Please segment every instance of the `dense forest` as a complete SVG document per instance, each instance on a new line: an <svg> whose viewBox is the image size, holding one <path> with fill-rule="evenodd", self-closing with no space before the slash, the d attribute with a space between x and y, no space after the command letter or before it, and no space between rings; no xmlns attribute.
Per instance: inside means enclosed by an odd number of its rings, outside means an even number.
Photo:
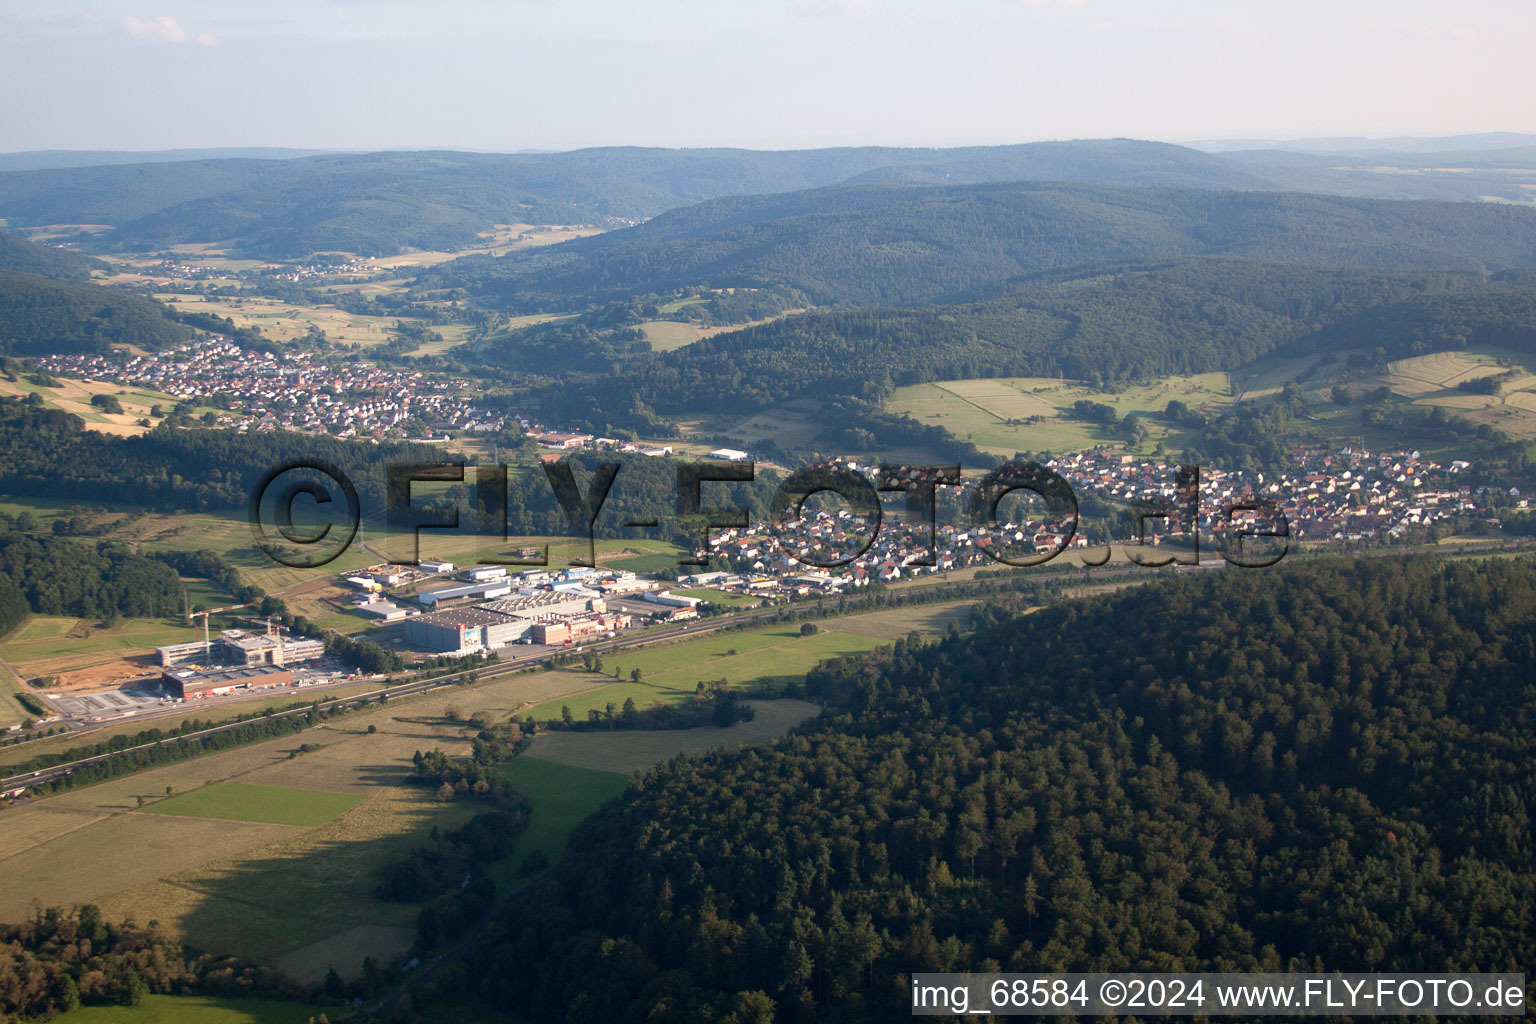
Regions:
<svg viewBox="0 0 1536 1024"><path fill-rule="evenodd" d="M553 881L506 911L481 943L470 973L492 1005L523 1007L529 1019L569 1021L880 1021L907 1015L905 976L915 970L1520 971L1536 954L1536 863L1530 807L1536 796L1536 569L1530 561L1470 563L1378 559L1295 562L1261 572L1199 573L1017 617L994 605L973 635L927 643L905 641L865 659L830 663L806 679L826 716L774 745L677 759L653 770L577 831Z"/></svg>
<svg viewBox="0 0 1536 1024"><path fill-rule="evenodd" d="M670 212L636 227L494 258L475 255L431 269L420 278L423 287L461 287L488 303L513 312L569 307L573 295L600 301L698 286L794 288L822 305L895 306L955 300L1028 274L1207 255L1326 267L1379 270L1495 270L1536 265L1536 212L1507 205L1383 201L1297 194L1038 184L989 184L963 187L843 186L780 195L721 198Z"/></svg>
<svg viewBox="0 0 1536 1024"><path fill-rule="evenodd" d="M180 613L184 593L177 572L163 562L135 554L129 547L105 542L91 542L32 533L9 514L0 513L0 636L15 628L30 613L114 622L121 617L153 617Z"/></svg>
<svg viewBox="0 0 1536 1024"><path fill-rule="evenodd" d="M133 502L160 511L198 511L246 508L253 487L265 472L290 460L316 458L332 463L348 474L370 512L383 508L385 488L384 465L390 461L417 462L441 460L441 450L418 444L361 445L331 438L290 432L241 433L225 430L174 427L163 424L150 433L124 438L87 430L77 416L22 401L0 400L0 494L96 501L112 495L131 496Z"/></svg>
<svg viewBox="0 0 1536 1024"><path fill-rule="evenodd" d="M700 200L729 195L776 193L864 180L945 180L956 183L1008 180L1052 180L1213 188L1276 187L1259 169L1182 147L1134 140L1088 140L954 149L841 148L797 151L613 148L554 153L397 152L313 155L287 159L229 158L66 167L0 172L0 215L14 225L108 224L117 229L101 238L81 236L81 243L144 250L185 242L231 241L246 251L272 257L302 257L319 250L390 254L404 247L451 248L474 243L497 223L609 223L641 219ZM1401 183L1376 181L1374 185L1401 188ZM1443 184L1426 194L1445 194Z"/></svg>
<svg viewBox="0 0 1536 1024"><path fill-rule="evenodd" d="M66 164L0 172L0 216L13 225L111 225L116 230L102 235L79 234L80 244L142 251L187 242L229 242L250 254L279 258L303 257L319 250L391 255L405 247L452 248L473 244L496 224L632 223L691 203L724 196L761 195L844 184L971 184L1018 181L1240 190L1288 190L1384 198L1476 201L1488 195L1522 202L1521 177L1510 175L1507 153L1457 153L1456 174L1374 174L1303 155L1266 152L1212 154L1174 145L1129 139L1100 139L944 149L866 147L792 151L701 149L598 148L559 153L413 152L282 154L233 151L219 157L122 163L121 154L95 165ZM1433 161L1423 153L1371 158L1409 168Z"/></svg>
<svg viewBox="0 0 1536 1024"><path fill-rule="evenodd" d="M252 490L267 471L295 460L318 459L339 467L356 486L362 516L374 522L386 519L386 468L392 464L439 463L445 458L441 449L406 442L370 445L293 432L249 433L162 425L148 433L125 439L86 430L78 417L20 400L0 400L0 494L97 502L107 495L131 496L133 503L159 511L247 510ZM586 536L595 475L603 464L618 465L591 531L598 537L637 536L629 523L656 521L660 537L701 538L703 528L695 519L678 515L678 463L643 456L585 453L568 459L579 494L570 496L571 510L560 503L548 469L515 466L507 472L505 506L486 503L483 523L475 468L465 469L465 483L445 495L413 498L413 510L456 499L463 531L481 529L484 536ZM777 484L777 475L764 471L752 482L704 484L703 509L732 506L761 517ZM396 532L407 537L411 529L401 524Z"/></svg>
<svg viewBox="0 0 1536 1024"><path fill-rule="evenodd" d="M58 279L81 280L88 278L92 269L106 267L102 262L69 250L33 243L11 233L0 230L0 270L29 274Z"/></svg>
<svg viewBox="0 0 1536 1024"><path fill-rule="evenodd" d="M101 353L118 344L154 349L191 339L194 331L170 318L165 307L151 299L88 282L57 280L33 274L0 270L0 354L31 356L61 353Z"/></svg>
<svg viewBox="0 0 1536 1024"><path fill-rule="evenodd" d="M1536 356L1536 288L1526 286L1471 294L1432 294L1372 309L1327 326L1287 347L1289 351L1304 353L1337 351L1342 349L1379 347L1392 358L1478 346L1498 347Z"/></svg>
<svg viewBox="0 0 1536 1024"><path fill-rule="evenodd" d="M149 993L289 997L301 994L277 972L228 958L192 954L151 926L107 921L95 905L66 909L54 907L39 909L34 919L0 927L0 1024L43 1020L89 1005L137 1006Z"/></svg>
<svg viewBox="0 0 1536 1024"><path fill-rule="evenodd" d="M991 376L1063 376L1101 386L1168 374L1237 369L1279 350L1324 351L1385 346L1402 355L1423 350L1413 343L1420 336L1486 340L1517 347L1536 288L1475 273L1351 271L1225 259L1193 259L1165 265L1039 279L1013 285L1002 295L955 305L803 314L701 340L673 352L625 356L627 322L608 312L505 337L492 357L514 365L536 362L558 368L611 360L615 373L545 388L539 394L547 408L567 417L629 425L638 409L647 415L758 409L800 397L884 399L892 388L926 381Z"/></svg>

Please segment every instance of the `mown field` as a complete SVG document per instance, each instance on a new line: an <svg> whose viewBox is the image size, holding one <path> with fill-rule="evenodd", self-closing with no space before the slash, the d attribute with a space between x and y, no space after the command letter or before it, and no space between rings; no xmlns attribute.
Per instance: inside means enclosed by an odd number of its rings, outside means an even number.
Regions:
<svg viewBox="0 0 1536 1024"><path fill-rule="evenodd" d="M605 802L623 792L627 785L629 772L618 766L612 768L574 765L527 754L497 769L502 776L529 793L533 808L527 828L516 838L511 855L495 867L492 876L502 891L518 883L525 860L537 851L551 864L558 860L571 833L577 825Z"/></svg>
<svg viewBox="0 0 1536 1024"><path fill-rule="evenodd" d="M228 318L241 328L254 328L273 341L289 343L302 339L313 329L323 331L330 341L366 347L390 341L395 324L403 318L350 313L330 305L308 305L256 296L204 296L165 292L156 294L155 298L177 310L190 313L203 313ZM422 324L419 320L407 320L410 324Z"/></svg>
<svg viewBox="0 0 1536 1024"><path fill-rule="evenodd" d="M306 1004L254 999L220 999L194 996L184 997L148 995L139 1006L87 1006L55 1018L68 1024L304 1024L322 1011Z"/></svg>
<svg viewBox="0 0 1536 1024"><path fill-rule="evenodd" d="M646 770L679 753L696 753L712 749L768 742L821 712L817 705L801 700L748 700L754 712L753 720L728 727L703 727L686 730L658 731L625 730L605 731L552 731L539 734L530 749L531 757L573 767L628 775Z"/></svg>
<svg viewBox="0 0 1536 1024"><path fill-rule="evenodd" d="M131 436L151 430L138 421L148 419L152 425L172 411L179 401L176 397L146 389L126 387L109 383L60 377L57 386L38 385L23 378L13 382L0 378L0 395L23 397L34 393L42 399L44 406L79 416L90 429L122 436ZM120 413L108 413L91 403L92 395L107 394L117 398L124 411ZM217 411L208 406L194 405L193 415L200 416L209 411ZM157 406L160 411L158 417L153 414Z"/></svg>
<svg viewBox="0 0 1536 1024"><path fill-rule="evenodd" d="M206 756L0 811L0 870L9 881L0 893L0 920L14 920L35 905L96 902L110 915L156 921L194 945L276 963L300 977L317 977L330 967L354 974L364 954L387 958L410 945L417 907L379 901L372 892L384 863L418 845L433 827L448 827L475 812L473 803L438 804L430 788L411 784L413 752L437 748L463 756L476 729L466 721L481 711L498 719L531 713L558 715L562 704L602 707L616 691L612 677L576 672L537 672L360 710L305 733ZM503 769L535 798L530 828L495 872L500 883L518 884L521 863L537 849L553 860L577 822L624 787L629 774L682 751L770 739L816 710L798 701L761 704L757 720L727 729L539 737L537 750ZM727 678L744 687L787 680L825 658L869 650L918 621L922 608L905 622L881 612L863 624L873 636L833 627L803 638L796 625L743 631L618 655L625 683L650 700L690 698L697 680ZM630 669L641 668L643 683L628 682Z"/></svg>
<svg viewBox="0 0 1536 1024"><path fill-rule="evenodd" d="M33 615L0 642L0 658L13 663L68 660L73 657L112 652L134 651L200 638L201 631L173 620L151 619L126 619L110 627L71 616L58 617Z"/></svg>
<svg viewBox="0 0 1536 1024"><path fill-rule="evenodd" d="M153 919L196 945L324 973L340 936L352 934L351 949L367 938L374 944L337 969L355 972L364 953L388 957L409 945L417 907L378 901L372 894L383 863L420 843L433 826L449 826L475 813L473 804L439 804L429 787L412 785L411 754L436 747L462 757L475 730L462 720L482 711L500 719L562 693L573 681L551 674L533 674L383 705L332 720L318 729L172 765L0 811L0 869L9 881L0 891L0 920L16 920L37 900L45 905L96 901L109 915ZM270 815L242 788L237 809L221 818L140 812L166 808L218 814L231 811L214 800L231 780L246 786L327 792L307 797L302 817L290 806ZM299 753L302 742L318 749Z"/></svg>
<svg viewBox="0 0 1536 1024"><path fill-rule="evenodd" d="M898 388L886 404L889 411L909 415L925 424L940 425L988 452L1007 456L1019 451L1062 452L1098 446L1127 447L1123 438L1104 427L1069 417L1065 412L1077 401L1084 400L1111 406L1120 418L1135 412L1144 416L1149 432L1145 450L1161 441L1173 448L1179 443L1178 431L1159 420L1169 401L1177 399L1194 409L1231 400L1231 386L1225 372L1191 376L1172 376L1114 391L1096 391L1078 383L1050 378L987 378L935 382Z"/></svg>
<svg viewBox="0 0 1536 1024"><path fill-rule="evenodd" d="M16 699L16 695L21 692L20 682L12 672L4 666L0 666L0 729L6 728L13 724L19 724L35 716ZM13 750L0 750L0 762L10 759L7 754L14 756Z"/></svg>
<svg viewBox="0 0 1536 1024"><path fill-rule="evenodd" d="M222 782L189 792L172 796L143 808L146 813L236 821L317 827L360 804L364 797L355 794L337 793L316 790Z"/></svg>
<svg viewBox="0 0 1536 1024"><path fill-rule="evenodd" d="M569 674L600 685L570 698L537 705L530 713L539 721L559 721L566 706L577 719L585 719L590 710L603 711L610 702L620 708L627 698L643 709L656 703L673 704L693 699L698 683L725 679L735 688L749 692L766 687L778 687L797 679L822 660L864 653L880 645L882 639L829 628L810 636L800 636L799 626L774 626L754 630L721 632L699 639L616 653L603 661L606 676L577 672ZM632 681L631 674L638 669L641 673L640 681ZM602 686L604 679L615 680Z"/></svg>
<svg viewBox="0 0 1536 1024"><path fill-rule="evenodd" d="M762 603L762 599L754 596L707 588L675 590L672 592L678 595L697 598L710 604L729 609L756 607Z"/></svg>
<svg viewBox="0 0 1536 1024"><path fill-rule="evenodd" d="M691 324L675 321L657 320L643 323L639 325L653 351L673 351L687 346L700 339L703 335L699 328Z"/></svg>

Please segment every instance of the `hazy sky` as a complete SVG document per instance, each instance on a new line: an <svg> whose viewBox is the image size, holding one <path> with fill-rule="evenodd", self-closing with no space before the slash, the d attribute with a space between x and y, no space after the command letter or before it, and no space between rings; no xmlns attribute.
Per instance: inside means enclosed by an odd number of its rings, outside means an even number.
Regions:
<svg viewBox="0 0 1536 1024"><path fill-rule="evenodd" d="M1114 136L1165 139L1536 131L1536 0L753 0L264 0L260 3L174 0L0 0L0 151L52 148L144 149L267 145L350 148L449 146L497 150L615 144L786 147L873 143L946 145Z"/></svg>

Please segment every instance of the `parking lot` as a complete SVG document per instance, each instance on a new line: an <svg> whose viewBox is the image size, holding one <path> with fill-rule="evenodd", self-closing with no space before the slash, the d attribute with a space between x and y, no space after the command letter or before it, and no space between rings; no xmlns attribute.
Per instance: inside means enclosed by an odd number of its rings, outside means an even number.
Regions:
<svg viewBox="0 0 1536 1024"><path fill-rule="evenodd" d="M117 716L147 709L160 707L163 693L157 684L152 689L141 687L96 693L49 697L50 702L64 717L90 720Z"/></svg>
<svg viewBox="0 0 1536 1024"><path fill-rule="evenodd" d="M131 685L122 689L85 694L46 695L48 701L63 718L85 722L93 722L164 710L173 703L156 679ZM183 702L201 704L234 701L299 689L336 684L348 681L352 677L347 667L336 659L327 658L292 667L294 684L290 686L273 686L237 690L227 695L198 698Z"/></svg>

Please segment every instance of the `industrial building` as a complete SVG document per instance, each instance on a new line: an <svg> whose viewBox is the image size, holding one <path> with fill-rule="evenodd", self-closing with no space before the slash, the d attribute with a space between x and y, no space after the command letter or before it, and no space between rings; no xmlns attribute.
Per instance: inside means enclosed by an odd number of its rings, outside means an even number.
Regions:
<svg viewBox="0 0 1536 1024"><path fill-rule="evenodd" d="M602 595L589 592L577 593L556 590L523 593L484 603L480 607L504 614L522 616L526 618L574 615L590 611L601 612L606 608L605 601Z"/></svg>
<svg viewBox="0 0 1536 1024"><path fill-rule="evenodd" d="M227 694L237 689L250 689L292 685L293 679L292 672L280 667L265 665L253 665L200 671L188 669L168 670L162 673L162 680L169 695L181 699Z"/></svg>
<svg viewBox="0 0 1536 1024"><path fill-rule="evenodd" d="M695 608L702 603L702 599L673 594L669 591L659 591L641 594L641 600L670 607L680 607Z"/></svg>
<svg viewBox="0 0 1536 1024"><path fill-rule="evenodd" d="M423 614L404 620L404 635L408 644L443 653L463 653L497 648L517 641L527 634L532 624L531 619L480 607L447 610Z"/></svg>
<svg viewBox="0 0 1536 1024"><path fill-rule="evenodd" d="M389 623L403 621L407 616L407 610L389 601L380 600L358 605L356 611L366 617L376 619L385 623Z"/></svg>
<svg viewBox="0 0 1536 1024"><path fill-rule="evenodd" d="M683 621L699 617L698 609L695 605L663 603L646 599L650 595L642 595L642 599L634 599L626 597L609 599L606 607L611 611L640 618L673 621Z"/></svg>
<svg viewBox="0 0 1536 1024"><path fill-rule="evenodd" d="M602 620L595 618L587 618L535 623L532 627L532 639L535 644L556 645L582 638L601 634L607 627Z"/></svg>
<svg viewBox="0 0 1536 1024"><path fill-rule="evenodd" d="M438 604L462 600L489 599L509 595L512 591L512 583L503 577L502 579L460 584L418 593L416 597L417 602L427 607L433 607Z"/></svg>
<svg viewBox="0 0 1536 1024"><path fill-rule="evenodd" d="M246 666L271 664L279 666L321 658L325 652L323 641L281 635L274 625L261 633L237 629L224 631L215 639L157 647L158 664L164 668L192 662Z"/></svg>
<svg viewBox="0 0 1536 1024"><path fill-rule="evenodd" d="M325 654L324 641L294 637L283 637L272 627L265 634L236 630L227 630L221 633L217 644L222 650L221 662L242 666L271 665L278 666L321 658Z"/></svg>
<svg viewBox="0 0 1536 1024"><path fill-rule="evenodd" d="M214 657L210 643L204 640L157 647L158 664L162 667L169 667L186 663L191 661L206 662L212 661Z"/></svg>

